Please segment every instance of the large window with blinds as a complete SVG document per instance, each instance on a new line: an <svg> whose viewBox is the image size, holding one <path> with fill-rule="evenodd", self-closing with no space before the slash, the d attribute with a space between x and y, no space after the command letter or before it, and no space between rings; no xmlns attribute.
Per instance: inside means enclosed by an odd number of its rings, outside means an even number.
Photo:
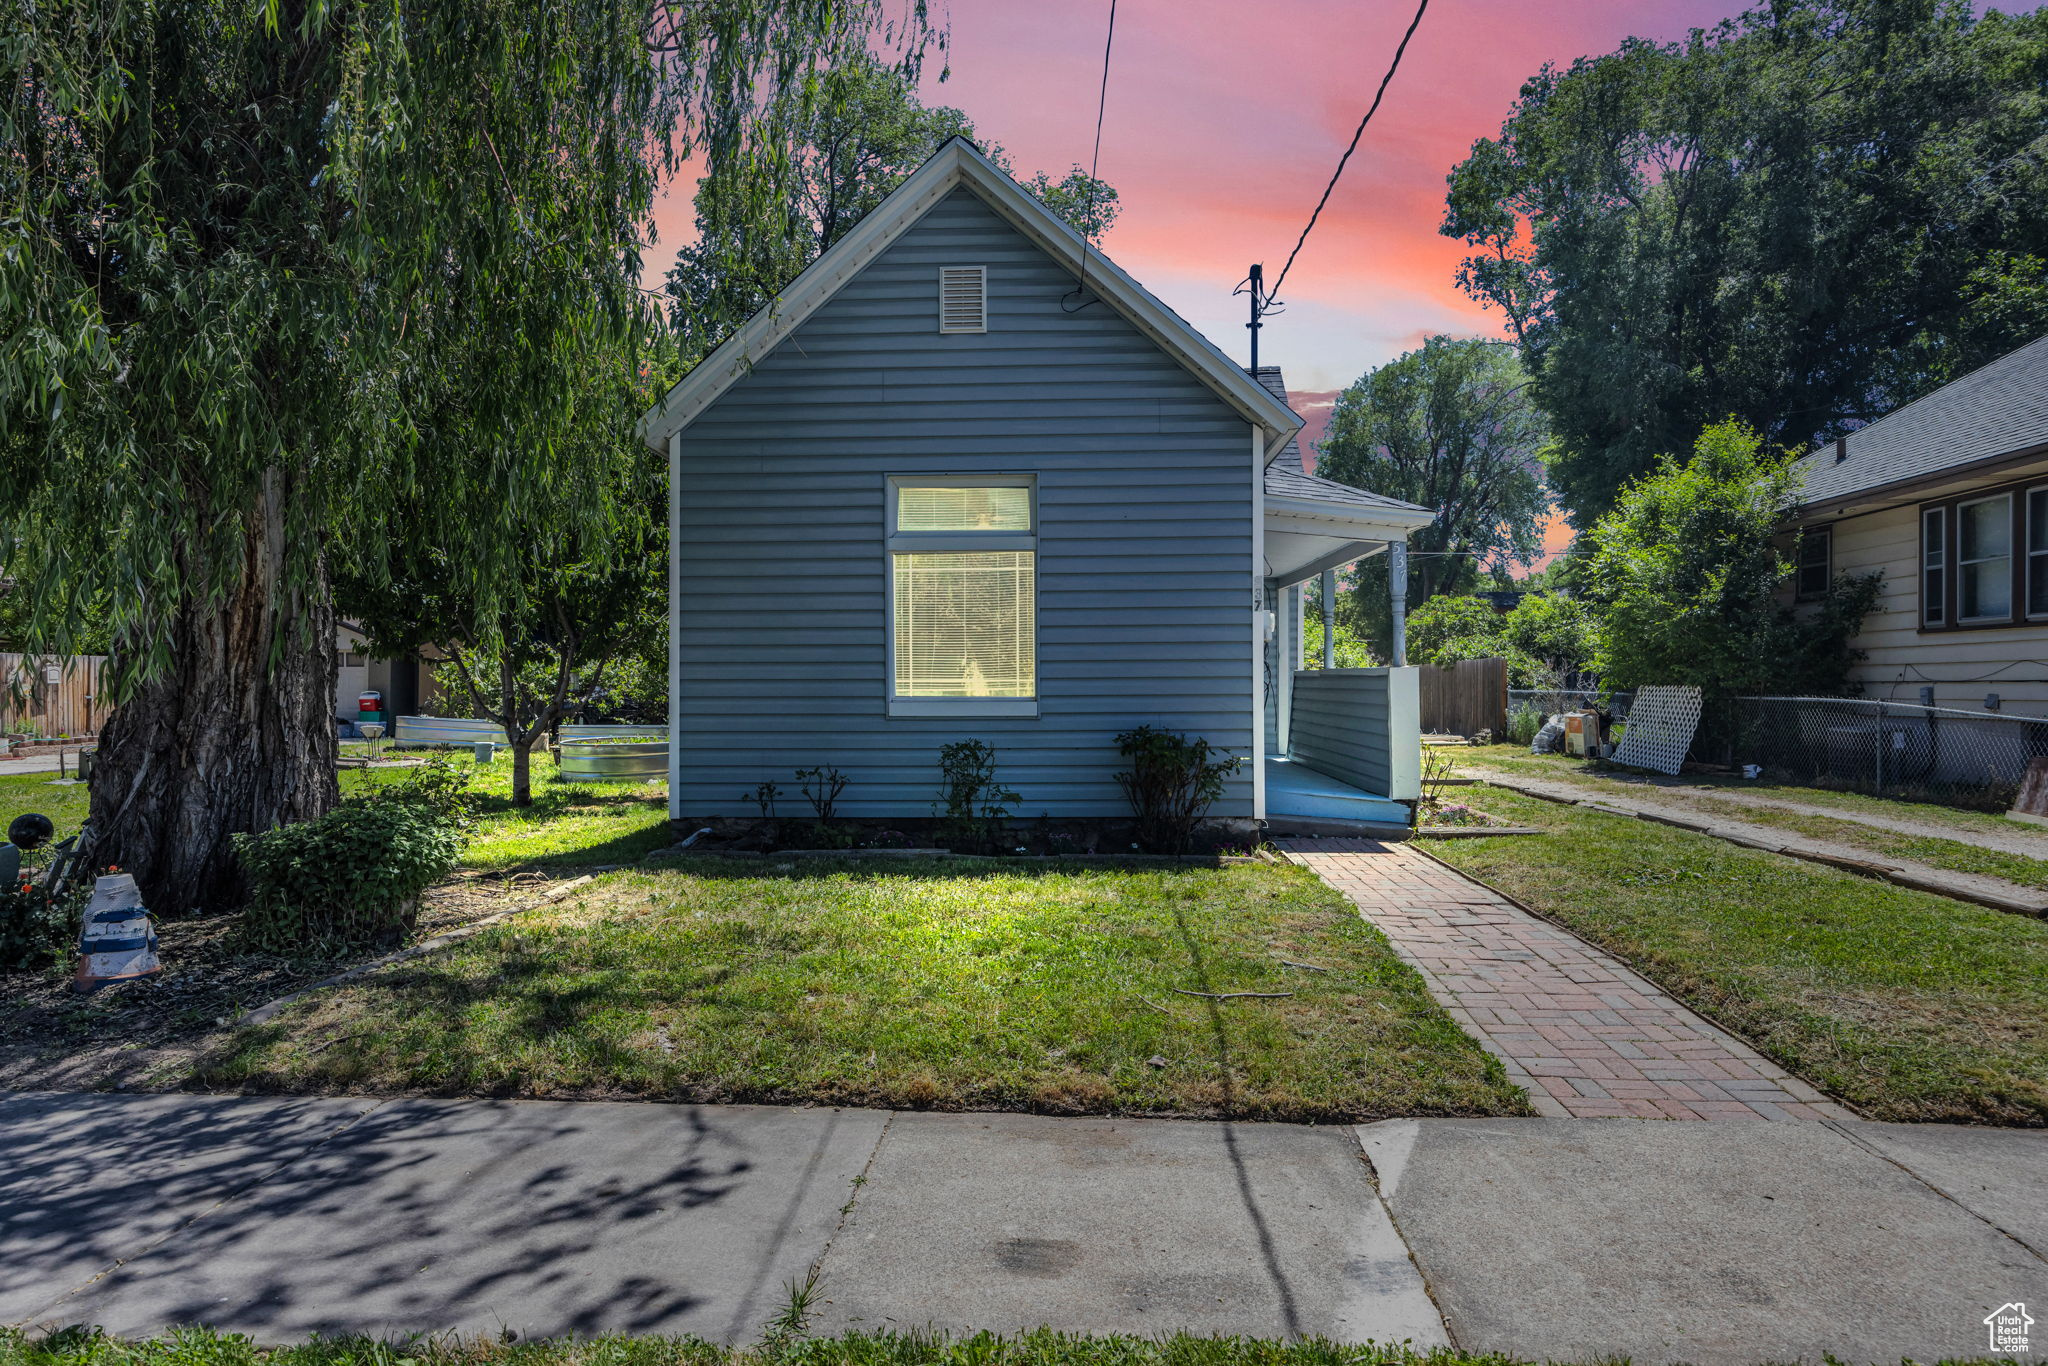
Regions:
<svg viewBox="0 0 2048 1366"><path fill-rule="evenodd" d="M890 714L895 715L1035 715L1037 706L1036 641L1036 487L1030 475L891 478L888 537Z"/></svg>

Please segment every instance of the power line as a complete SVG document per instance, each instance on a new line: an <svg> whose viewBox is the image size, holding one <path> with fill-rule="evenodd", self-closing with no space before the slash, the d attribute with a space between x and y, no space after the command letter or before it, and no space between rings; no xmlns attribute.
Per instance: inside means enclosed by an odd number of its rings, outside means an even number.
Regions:
<svg viewBox="0 0 2048 1366"><path fill-rule="evenodd" d="M1379 107L1409 43L1421 21L1430 0L1420 0L1418 7L1379 86L1372 102L1358 126L1308 222L1267 294L1269 299L1277 295L1296 257L1310 234L1336 186L1350 157L1356 149L1366 127Z"/></svg>
<svg viewBox="0 0 2048 1366"><path fill-rule="evenodd" d="M1091 240L1096 187L1098 183L1099 162L1110 62L1113 45L1117 0L1111 0L1098 103L1098 114L1090 170L1090 180L1084 200L1083 243L1080 272L1074 294L1082 299L1074 309L1065 311L1074 312L1087 305L1085 297L1085 278L1088 252Z"/></svg>

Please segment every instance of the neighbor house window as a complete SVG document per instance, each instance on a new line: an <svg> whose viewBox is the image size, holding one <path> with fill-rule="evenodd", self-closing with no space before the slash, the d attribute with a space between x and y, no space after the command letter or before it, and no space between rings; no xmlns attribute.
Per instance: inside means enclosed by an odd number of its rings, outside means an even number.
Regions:
<svg viewBox="0 0 2048 1366"><path fill-rule="evenodd" d="M1036 490L1030 476L976 476L952 478L898 478L891 481L888 547L890 578L890 713L896 715L1034 715L1036 711Z"/></svg>
<svg viewBox="0 0 2048 1366"><path fill-rule="evenodd" d="M1928 508L1922 512L1921 594L1921 616L1923 626L1940 627L1946 622L1946 508Z"/></svg>
<svg viewBox="0 0 2048 1366"><path fill-rule="evenodd" d="M2048 617L2048 488L2037 488L2026 491L2026 562L2025 573L2026 615L2031 618Z"/></svg>
<svg viewBox="0 0 2048 1366"><path fill-rule="evenodd" d="M2011 620L2013 601L2013 499L2010 493L1959 503L1956 509L1957 619L1963 623Z"/></svg>
<svg viewBox="0 0 2048 1366"><path fill-rule="evenodd" d="M1803 529L1798 542L1798 558L1795 577L1795 595L1802 600L1825 597L1831 580L1831 554L1832 540L1831 527L1819 527Z"/></svg>

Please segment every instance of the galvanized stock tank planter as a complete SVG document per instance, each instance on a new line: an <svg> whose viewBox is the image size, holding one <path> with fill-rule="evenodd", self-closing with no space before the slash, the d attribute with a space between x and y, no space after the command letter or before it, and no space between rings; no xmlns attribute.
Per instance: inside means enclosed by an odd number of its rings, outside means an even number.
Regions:
<svg viewBox="0 0 2048 1366"><path fill-rule="evenodd" d="M666 726L566 725L562 727L558 776L566 781L655 781L667 777L669 745Z"/></svg>

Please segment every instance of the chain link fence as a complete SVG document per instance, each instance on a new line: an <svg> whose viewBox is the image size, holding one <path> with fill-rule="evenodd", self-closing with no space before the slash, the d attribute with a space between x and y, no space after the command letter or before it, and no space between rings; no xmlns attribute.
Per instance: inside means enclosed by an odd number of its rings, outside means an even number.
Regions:
<svg viewBox="0 0 2048 1366"><path fill-rule="evenodd" d="M1999 811L2009 808L2031 759L2048 755L2048 719L1914 705L1857 698L1746 697L1710 705L1691 753L1695 760L1756 765L1772 780Z"/></svg>
<svg viewBox="0 0 2048 1366"><path fill-rule="evenodd" d="M1693 761L1733 766L1756 765L1769 780L1994 811L2009 809L2031 759L2048 755L2048 718L1942 708L1858 698L1764 696L1708 702L1689 756ZM1580 690L1519 689L1509 691L1509 739L1528 744L1547 715L1596 707L1607 712L1619 727L1626 724L1634 694Z"/></svg>

